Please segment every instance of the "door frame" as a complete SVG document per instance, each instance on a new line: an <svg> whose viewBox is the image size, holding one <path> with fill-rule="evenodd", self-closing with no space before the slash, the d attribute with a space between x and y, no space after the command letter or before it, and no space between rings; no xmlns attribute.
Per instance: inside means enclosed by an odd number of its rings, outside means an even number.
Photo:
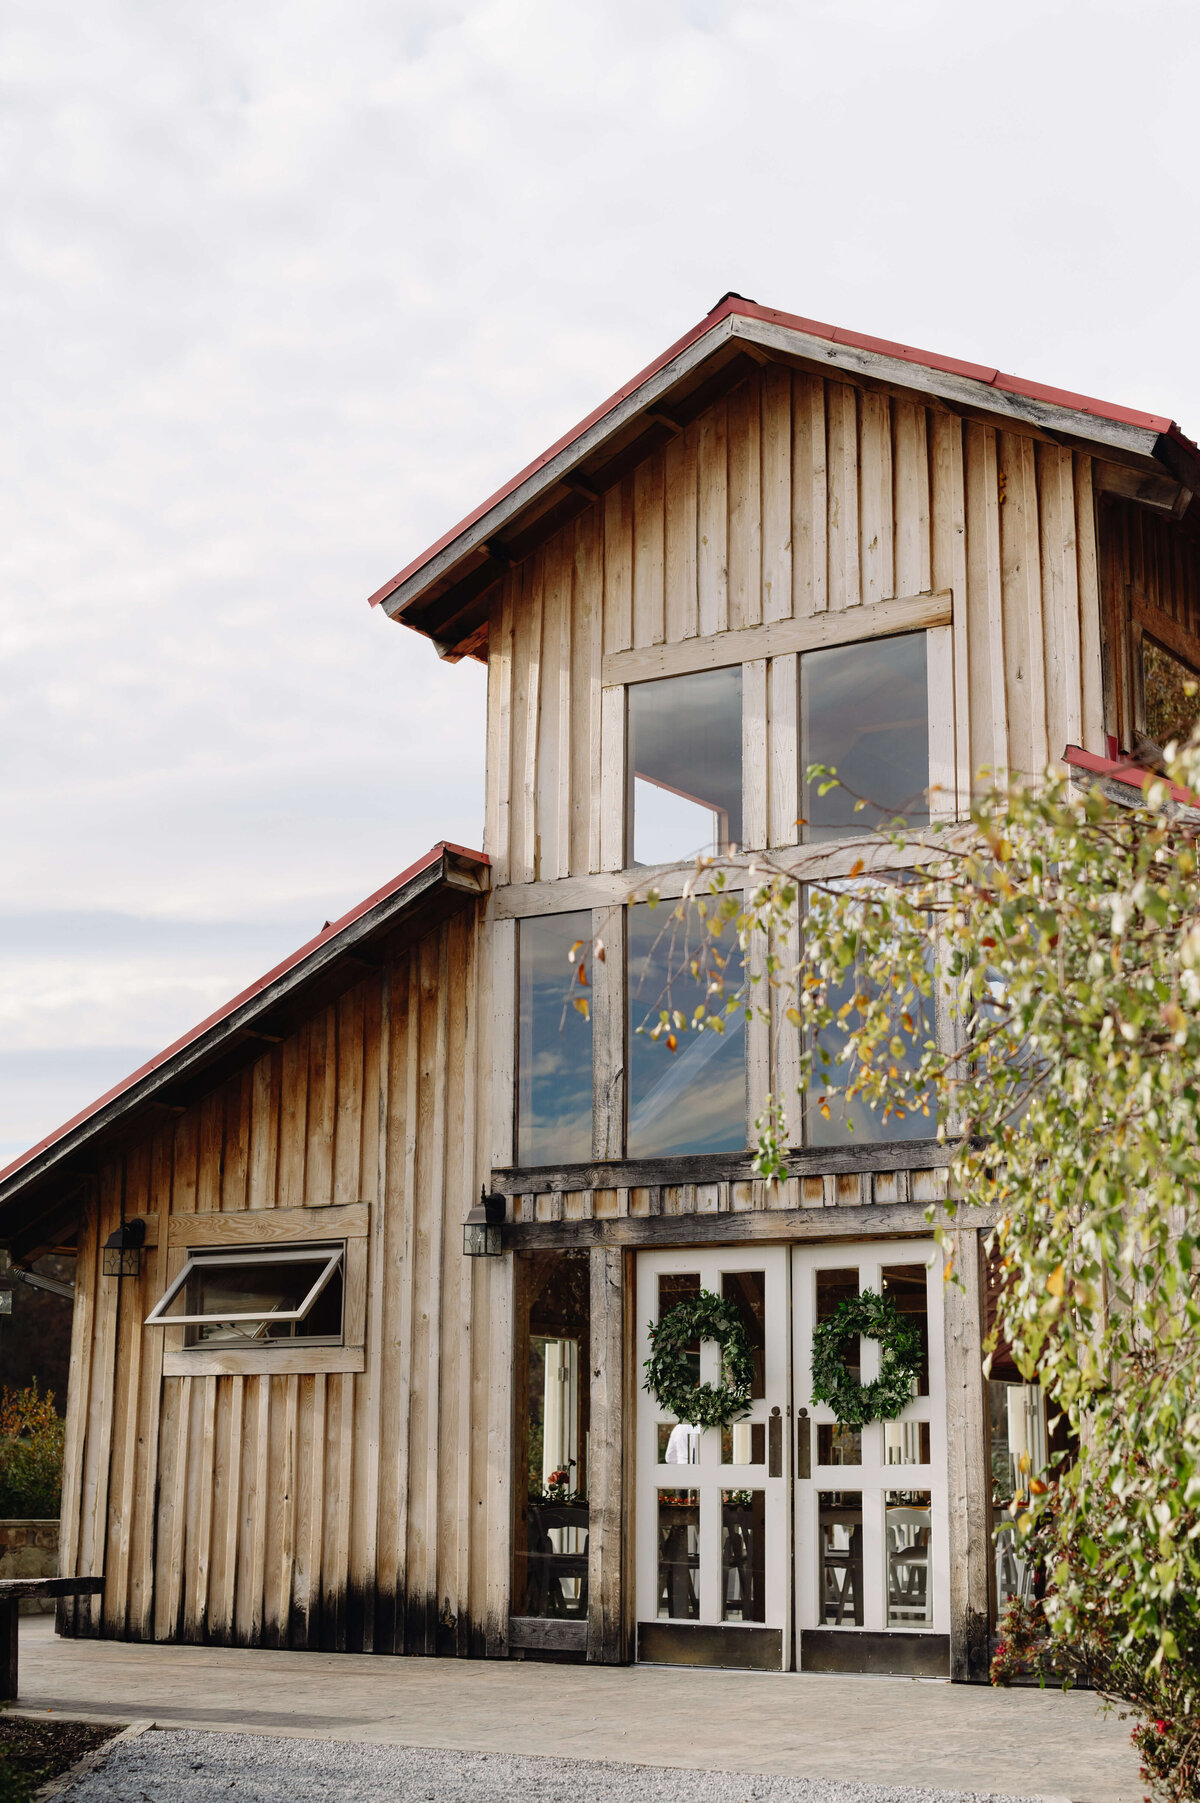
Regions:
<svg viewBox="0 0 1200 1803"><path fill-rule="evenodd" d="M664 1248L638 1252L636 1272L637 1318L635 1341L636 1410L634 1504L634 1580L635 1658L642 1662L779 1670L792 1666L791 1355L790 1259L784 1243L741 1242L722 1246ZM764 1465L722 1466L719 1429L701 1433L698 1465L683 1467L659 1463L659 1409L644 1387L643 1371L650 1353L649 1320L657 1317L657 1282L659 1275L699 1272L702 1288L717 1288L722 1273L762 1269L765 1283L766 1323L763 1398L754 1400L746 1423L764 1425ZM762 1625L722 1620L719 1602L722 1595L720 1493L740 1473L745 1487L765 1490L766 1618ZM658 1618L658 1489L670 1487L700 1491L699 1561L700 1613L696 1619ZM701 1356L701 1381L717 1381L719 1356L714 1343L705 1344ZM691 1473L685 1481L673 1475L683 1470Z"/></svg>

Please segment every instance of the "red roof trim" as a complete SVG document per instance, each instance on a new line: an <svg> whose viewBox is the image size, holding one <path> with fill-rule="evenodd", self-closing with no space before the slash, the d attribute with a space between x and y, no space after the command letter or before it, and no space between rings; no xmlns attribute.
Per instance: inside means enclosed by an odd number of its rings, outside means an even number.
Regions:
<svg viewBox="0 0 1200 1803"><path fill-rule="evenodd" d="M74 1116L0 1171L0 1183L172 1058L300 964L316 950L354 924L439 860L447 852L487 867L490 861L485 854L447 842L439 842L425 855L340 918L332 922L283 961Z"/></svg>
<svg viewBox="0 0 1200 1803"><path fill-rule="evenodd" d="M376 606L468 529L699 338L733 315L775 324L822 339L976 381L1000 391L1171 436L1192 450L1196 448L1170 419L1012 376L993 368L896 343L762 306L736 296L728 297L645 368L371 595L368 604Z"/></svg>
<svg viewBox="0 0 1200 1803"><path fill-rule="evenodd" d="M1146 770L1129 760L1104 758L1069 744L1063 754L1063 761L1068 765L1141 790L1144 794L1153 783L1165 783L1173 800L1188 807L1200 807L1200 798L1187 789L1173 783L1161 775Z"/></svg>

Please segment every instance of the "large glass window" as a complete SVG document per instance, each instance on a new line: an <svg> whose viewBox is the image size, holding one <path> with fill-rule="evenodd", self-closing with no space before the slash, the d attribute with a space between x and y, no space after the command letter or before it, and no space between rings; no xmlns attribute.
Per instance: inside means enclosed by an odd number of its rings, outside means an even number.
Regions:
<svg viewBox="0 0 1200 1803"><path fill-rule="evenodd" d="M928 823L929 747L926 634L921 632L812 651L801 656L801 788L806 840L820 841L885 829L899 815L911 825ZM813 763L836 769L839 784L822 797L819 782L807 783L807 770Z"/></svg>
<svg viewBox="0 0 1200 1803"><path fill-rule="evenodd" d="M723 1034L709 1028L700 1033L689 1027L697 1004L717 999L707 993L710 980L721 980L730 995L742 985L743 962L732 924L717 936L707 935L694 914L684 921L675 920L670 905L629 907L627 935L628 1103L627 1153L630 1158L737 1151L746 1148L747 1110L743 1011L726 1015ZM697 937L709 939L709 952L724 962L696 976L690 970ZM649 1036L664 1009L671 1015L675 1048L670 1050L665 1032L655 1041Z"/></svg>
<svg viewBox="0 0 1200 1803"><path fill-rule="evenodd" d="M634 864L663 864L726 851L742 841L742 671L736 666L632 685L628 691L627 855Z"/></svg>
<svg viewBox="0 0 1200 1803"><path fill-rule="evenodd" d="M590 1266L588 1253L563 1250L530 1255L517 1260L517 1413L518 1531L515 1550L514 1614L586 1620L588 1591L589 1479Z"/></svg>
<svg viewBox="0 0 1200 1803"><path fill-rule="evenodd" d="M902 1101L885 1114L886 1104L873 1109L864 1099L845 1095L855 1067L842 1060L853 1026L857 1024L856 997L873 995L875 987L857 965L850 965L838 981L829 985L828 998L835 1019L817 1035L818 1052L826 1055L815 1062L805 1101L805 1134L808 1145L831 1146L853 1141L873 1143L927 1139L936 1136L936 1104L931 1091L914 1100L915 1106ZM917 1067L925 1041L937 1036L933 999L918 997L906 1004L897 1000L894 1030L904 1050L890 1052L898 1073ZM907 1011L915 1029L911 1034L899 1016ZM870 885L862 878L863 899L869 903ZM843 1006L851 1011L843 1022L837 1018Z"/></svg>
<svg viewBox="0 0 1200 1803"><path fill-rule="evenodd" d="M591 916L587 911L525 919L519 922L518 1159L522 1167L580 1162L591 1158L592 1138Z"/></svg>

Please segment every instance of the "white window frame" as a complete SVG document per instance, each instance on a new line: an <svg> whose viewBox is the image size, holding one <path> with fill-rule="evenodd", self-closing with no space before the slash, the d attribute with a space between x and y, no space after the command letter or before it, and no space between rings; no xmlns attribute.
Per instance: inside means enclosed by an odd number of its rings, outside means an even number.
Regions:
<svg viewBox="0 0 1200 1803"><path fill-rule="evenodd" d="M345 1244L262 1249L246 1246L230 1251L211 1251L200 1248L189 1249L184 1264L146 1318L145 1326L186 1328L194 1326L280 1323L304 1320L333 1276L344 1263ZM326 1263L307 1293L296 1309L166 1316L166 1311L192 1274L198 1267L308 1263L324 1255Z"/></svg>

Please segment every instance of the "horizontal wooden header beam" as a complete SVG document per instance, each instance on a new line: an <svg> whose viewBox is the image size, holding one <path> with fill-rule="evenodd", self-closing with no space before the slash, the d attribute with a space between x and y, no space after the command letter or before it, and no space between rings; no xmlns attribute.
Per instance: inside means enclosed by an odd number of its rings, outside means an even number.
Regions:
<svg viewBox="0 0 1200 1803"><path fill-rule="evenodd" d="M596 1190L667 1187L699 1183L744 1182L756 1179L753 1152L735 1154L703 1154L655 1159L617 1160L543 1168L495 1168L491 1175L492 1188L507 1195L538 1195ZM939 1169L950 1166L959 1142L924 1140L792 1149L786 1154L787 1176L843 1175L879 1171Z"/></svg>
<svg viewBox="0 0 1200 1803"><path fill-rule="evenodd" d="M953 615L951 591L903 597L739 629L702 638L610 653L602 659L602 683L607 687L720 668L762 658L853 643L872 638L950 625Z"/></svg>
<svg viewBox="0 0 1200 1803"><path fill-rule="evenodd" d="M805 1241L873 1240L882 1237L928 1237L931 1225L967 1224L983 1229L992 1226L1000 1213L999 1207L963 1206L953 1218L944 1206L906 1203L736 1212L721 1214L619 1217L572 1221L515 1223L504 1226L501 1240L505 1251L584 1248L595 1246L638 1248Z"/></svg>
<svg viewBox="0 0 1200 1803"><path fill-rule="evenodd" d="M369 1233L369 1204L363 1202L352 1204L293 1208L251 1209L228 1213L213 1211L172 1215L168 1225L168 1244L172 1247L259 1246L300 1241L361 1238Z"/></svg>

